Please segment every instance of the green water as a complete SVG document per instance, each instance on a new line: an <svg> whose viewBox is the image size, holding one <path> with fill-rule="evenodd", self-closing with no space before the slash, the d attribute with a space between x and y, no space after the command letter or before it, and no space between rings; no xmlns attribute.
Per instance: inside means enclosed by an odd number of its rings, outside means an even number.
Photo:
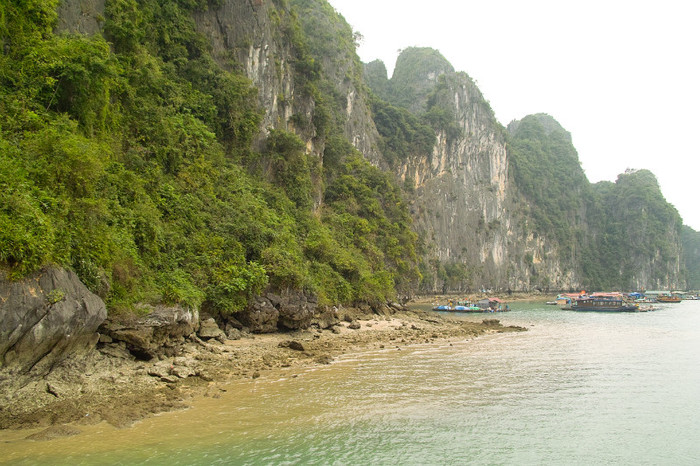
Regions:
<svg viewBox="0 0 700 466"><path fill-rule="evenodd" d="M298 374L232 384L220 398L200 400L188 411L164 414L120 430L103 425L86 427L80 436L33 443L10 435L1 441L2 461L12 464L449 464L617 464L700 465L700 301L666 305L656 312L616 314L563 312L556 307L530 303L512 305L513 312L496 315L503 323L526 326L529 332L488 336L473 340L398 349L394 347L344 360ZM485 316L471 314L464 319L479 320Z"/></svg>

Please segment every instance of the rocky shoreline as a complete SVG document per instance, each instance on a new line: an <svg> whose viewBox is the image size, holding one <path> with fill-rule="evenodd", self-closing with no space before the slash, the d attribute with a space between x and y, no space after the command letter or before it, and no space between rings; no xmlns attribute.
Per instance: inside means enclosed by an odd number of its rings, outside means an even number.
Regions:
<svg viewBox="0 0 700 466"><path fill-rule="evenodd" d="M233 315L212 315L177 305L159 306L142 305L132 312L108 314L102 298L89 291L70 270L49 267L20 281L12 281L0 269L0 429L47 428L34 439L73 434L79 430L78 425L105 422L120 427L158 412L184 408L194 396L216 396L222 385L237 379L258 378L272 371L301 369L318 364L330 364L338 356L376 349L468 338L488 333L523 330L516 327L503 327L498 320L487 318L478 323L415 309L448 297L436 296L415 300L413 309L394 302L352 307L320 306L314 297L299 293L267 294L256 297L246 309Z"/></svg>
<svg viewBox="0 0 700 466"><path fill-rule="evenodd" d="M43 378L28 381L6 376L0 380L0 429L47 428L31 437L38 440L80 433L79 425L106 422L121 428L155 413L187 407L188 401L198 396L217 396L222 385L237 379L264 377L269 373L282 368L299 369L318 364L328 364L341 355L381 348L388 348L450 340L470 339L483 334L525 330L519 327L504 327L494 318L475 323L407 309L380 315L353 308L335 310L337 317L335 323L324 328L317 323L308 329L281 333L255 334L241 333L238 340L220 336L205 339L195 334L180 337L178 345L170 348L169 356L162 352L148 361L139 360L121 343L98 344L97 350L69 357L58 364Z"/></svg>

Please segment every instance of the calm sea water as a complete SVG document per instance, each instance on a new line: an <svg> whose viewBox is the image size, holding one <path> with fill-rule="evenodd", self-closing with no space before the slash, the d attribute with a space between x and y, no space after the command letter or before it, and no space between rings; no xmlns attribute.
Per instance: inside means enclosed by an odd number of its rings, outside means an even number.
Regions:
<svg viewBox="0 0 700 466"><path fill-rule="evenodd" d="M496 335L438 345L392 348L348 358L294 376L270 377L230 385L220 398L200 400L188 411L164 414L120 430L104 425L84 427L82 435L44 442L21 440L28 433L0 432L0 461L12 464L383 464L581 464L700 465L700 301L665 305L656 312L623 314L578 313L536 303L514 303L512 313L496 315L503 323L526 326L529 332ZM464 319L479 320L485 316L471 314Z"/></svg>

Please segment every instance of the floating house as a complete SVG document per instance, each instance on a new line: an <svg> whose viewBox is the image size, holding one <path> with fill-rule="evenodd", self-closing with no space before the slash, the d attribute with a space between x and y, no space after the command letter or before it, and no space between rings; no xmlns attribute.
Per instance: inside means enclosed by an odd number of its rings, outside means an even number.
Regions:
<svg viewBox="0 0 700 466"><path fill-rule="evenodd" d="M477 304L480 309L484 310L499 310L504 302L498 298L486 298L479 300Z"/></svg>

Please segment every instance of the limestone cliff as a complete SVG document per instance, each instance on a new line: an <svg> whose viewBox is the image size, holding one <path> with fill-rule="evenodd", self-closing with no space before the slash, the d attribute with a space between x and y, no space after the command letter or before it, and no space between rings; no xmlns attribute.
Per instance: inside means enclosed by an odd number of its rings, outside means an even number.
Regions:
<svg viewBox="0 0 700 466"><path fill-rule="evenodd" d="M427 247L426 262L433 265L424 270L426 291L463 291L471 289L529 290L535 288L566 289L577 286L577 275L562 264L555 245L544 236L534 234L528 226L527 206L513 182L509 167L506 132L496 120L492 110L473 81L464 73L456 73L438 63L438 67L423 74L426 81L413 87L432 94L430 101L422 99L425 104L448 110L457 126L437 130L436 144L431 154L413 157L398 167L398 176L414 185L416 189L411 201L416 231L423 237ZM402 73L402 63L410 64L413 60L398 60L396 73Z"/></svg>
<svg viewBox="0 0 700 466"><path fill-rule="evenodd" d="M548 114L533 115L511 123L507 133L496 120L491 109L471 79L465 73L455 73L436 50L410 48L403 51L390 81L381 63L367 65L366 75L369 83L388 99L429 120L432 115L442 115L432 153L410 156L397 167L397 175L416 189L411 201L416 231L423 237L426 248L423 286L425 291L462 291L466 289L556 290L585 288L608 289L682 288L680 233L681 220L674 208L665 201L652 174L643 171L622 175L611 190L598 189L587 180L568 132ZM401 100L408 93L410 100Z"/></svg>
<svg viewBox="0 0 700 466"><path fill-rule="evenodd" d="M325 134L319 134L320 118L316 99L306 86L302 61L312 40L299 38L299 22L307 22L309 28L317 29L321 20L325 29L334 29L335 36L353 40L353 31L325 1L294 2L266 0L224 0L193 12L193 18L197 31L209 40L214 58L225 68L240 68L257 88L259 104L264 113L261 137L271 128L293 131L306 142L308 152L322 157ZM371 120L366 93L360 78L362 66L355 53L348 53L347 47L340 47L335 40L328 41L321 37L315 42L334 47L334 53L328 53L316 63L330 83L341 104L346 138L372 161L379 161L381 157L377 150L377 133ZM62 0L59 5L58 32L76 33L89 35L100 33L105 13L105 0ZM303 15L296 14L301 9L305 9Z"/></svg>
<svg viewBox="0 0 700 466"><path fill-rule="evenodd" d="M576 289L588 283L636 288L681 285L681 264L674 259L679 241L674 216L662 242L673 246L635 254L624 266L603 261L585 261L610 233L588 224L587 219L597 207L604 216L625 217L597 204L583 175L573 170L581 183L578 190L569 190L572 209L561 207L568 213L549 229L542 219L551 196L537 199L519 177L523 166L514 162L513 137L502 127L474 82L464 73L455 71L446 59L431 49L408 48L400 56L391 79L382 74L382 66L375 67L369 85L375 84L375 97L367 88L355 50L353 30L325 0L226 0L205 3L191 15L197 29L211 45L212 55L222 67L242 69L257 88L259 104L264 112L260 141L271 128L295 132L305 143L307 153L315 155L322 164L328 138L339 137L328 128L342 127L342 136L371 162L393 172L404 183L416 230L423 243L423 291L461 291L487 288L503 290ZM384 99L430 121L435 140L431 150L406 152L401 159L388 162L381 150L385 141L376 128L371 99ZM99 32L106 2L102 0L63 0L59 9L59 30L90 34ZM556 141L570 161L577 158L565 137ZM546 126L543 137L562 137L558 125ZM323 201L319 185L313 208L318 209ZM311 78L324 89L323 97L308 83ZM556 179L547 178L548 187L556 186ZM645 235L644 246L656 244ZM627 237L633 240L639 232L630 231ZM603 267L616 273L599 272Z"/></svg>
<svg viewBox="0 0 700 466"><path fill-rule="evenodd" d="M298 66L309 43L314 44L313 40L300 41L294 33L297 19L302 23L308 22L310 28L325 28L339 35L352 36L352 31L344 21L338 21L335 13L326 2L311 2L311 7L291 2L296 9L306 9L300 14L293 14L286 2L225 0L220 5L195 14L197 29L211 41L214 56L224 66L240 66L258 89L261 108L265 111L263 132L270 128L294 131L306 142L308 151L322 157L326 135L319 132L318 102L304 85L304 77ZM345 135L363 154L374 160L380 159L376 149L376 132L370 118L365 94L358 88L359 82L348 77L360 72L361 67L355 54L350 54L332 41L325 41L326 45L334 48L334 52L315 57L324 76L329 80L343 107Z"/></svg>
<svg viewBox="0 0 700 466"><path fill-rule="evenodd" d="M667 203L662 194L655 176L647 170L629 170L619 176L615 183L603 183L596 187L597 199L606 213L605 220L591 227L591 234L596 240L597 252L603 263L600 268L613 276L606 280L619 282L621 287L632 289L685 289L686 283L681 270L683 266L682 258L681 233L682 220L674 207ZM611 250L616 252L614 260L610 260Z"/></svg>

